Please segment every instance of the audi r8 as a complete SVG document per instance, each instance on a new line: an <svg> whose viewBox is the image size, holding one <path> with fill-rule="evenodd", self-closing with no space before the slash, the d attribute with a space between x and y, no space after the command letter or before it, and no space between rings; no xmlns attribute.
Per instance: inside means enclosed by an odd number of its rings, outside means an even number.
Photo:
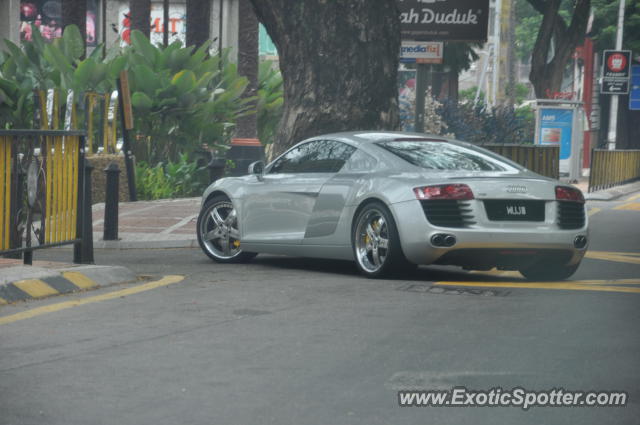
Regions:
<svg viewBox="0 0 640 425"><path fill-rule="evenodd" d="M198 241L204 253L214 260L225 263L246 261L261 253L353 260L361 272L368 277L384 276L395 270L430 264L460 266L466 269L485 270L492 269L517 270L529 280L564 280L576 271L587 249L588 227L584 197L579 189L533 172L512 161L473 144L438 136L413 133L362 131L318 136L298 143L267 165L259 161L250 165L247 176L218 179L204 191L197 227Z"/></svg>

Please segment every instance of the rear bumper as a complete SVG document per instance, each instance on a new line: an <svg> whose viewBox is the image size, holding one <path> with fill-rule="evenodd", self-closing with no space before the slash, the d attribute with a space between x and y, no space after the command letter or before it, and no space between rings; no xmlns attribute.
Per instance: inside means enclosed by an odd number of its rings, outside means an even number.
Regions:
<svg viewBox="0 0 640 425"><path fill-rule="evenodd" d="M532 259L536 260L545 258L568 265L579 264L589 245L579 249L574 246L575 236L588 236L587 222L581 229L563 230L552 223L523 223L519 226L506 226L499 223L482 223L466 228L448 228L434 226L430 224L418 202L403 202L392 205L404 254L409 261L418 264L451 264L473 268L486 268L490 266L498 266L508 268L517 268L521 265L525 265ZM434 234L454 235L456 242L452 247L434 247L430 241Z"/></svg>

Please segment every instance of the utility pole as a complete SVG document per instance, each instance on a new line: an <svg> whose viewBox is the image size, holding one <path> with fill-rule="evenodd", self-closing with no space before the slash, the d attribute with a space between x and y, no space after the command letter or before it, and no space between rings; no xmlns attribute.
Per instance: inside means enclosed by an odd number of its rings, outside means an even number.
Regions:
<svg viewBox="0 0 640 425"><path fill-rule="evenodd" d="M610 114L609 120L608 141L608 150L616 150L617 128L617 123L619 103L619 95L611 95ZM616 41L616 50L621 50L623 41L623 29L625 10L625 0L620 0L619 7Z"/></svg>
<svg viewBox="0 0 640 425"><path fill-rule="evenodd" d="M476 94L474 100L474 107L477 105L480 95L484 88L484 93L487 93L485 82L486 75L490 60L493 53L494 49L493 45L489 45L487 49L481 74L480 79L478 83ZM486 107L488 100L488 96L485 94L484 102Z"/></svg>
<svg viewBox="0 0 640 425"><path fill-rule="evenodd" d="M498 71L495 92L494 106L499 106L512 108L515 103L515 67L516 63L515 54L515 2L512 0L500 0L500 26L497 44Z"/></svg>
<svg viewBox="0 0 640 425"><path fill-rule="evenodd" d="M495 0L494 5L494 24L493 61L492 80L491 105L496 107L497 101L497 90L499 82L499 67L500 63L499 59L500 53L501 21L501 16L502 0Z"/></svg>
<svg viewBox="0 0 640 425"><path fill-rule="evenodd" d="M168 47L169 43L169 0L164 0L163 3L163 45L165 48Z"/></svg>
<svg viewBox="0 0 640 425"><path fill-rule="evenodd" d="M514 0L509 0L508 18L506 31L508 32L507 57L508 64L507 68L508 76L508 81L506 89L509 108L514 109L516 102L516 87L518 82L517 71L517 67L518 61L516 57L515 47L516 9L517 2Z"/></svg>
<svg viewBox="0 0 640 425"><path fill-rule="evenodd" d="M131 25L131 31L136 30L140 31L148 38L150 38L150 27L151 5L151 0L129 0L129 5Z"/></svg>

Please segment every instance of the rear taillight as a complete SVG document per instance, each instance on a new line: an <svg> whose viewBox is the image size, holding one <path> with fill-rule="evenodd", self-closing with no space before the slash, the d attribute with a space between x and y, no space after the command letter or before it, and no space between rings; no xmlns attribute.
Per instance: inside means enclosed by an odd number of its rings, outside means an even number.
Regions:
<svg viewBox="0 0 640 425"><path fill-rule="evenodd" d="M470 200L475 199L472 190L466 184L447 184L445 185L436 185L414 188L414 192L418 200Z"/></svg>
<svg viewBox="0 0 640 425"><path fill-rule="evenodd" d="M571 187L563 186L556 186L555 190L556 194L556 200L561 201L570 201L583 203L585 202L584 197L582 193L579 189Z"/></svg>

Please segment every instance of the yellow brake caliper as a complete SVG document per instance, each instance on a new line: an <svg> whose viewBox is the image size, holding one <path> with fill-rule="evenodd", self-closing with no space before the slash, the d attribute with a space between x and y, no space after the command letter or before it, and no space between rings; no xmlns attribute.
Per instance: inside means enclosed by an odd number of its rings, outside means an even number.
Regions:
<svg viewBox="0 0 640 425"><path fill-rule="evenodd" d="M364 238L365 245L366 244L368 244L371 240L370 235L369 237L368 233L365 233ZM374 221L376 222L371 223L372 228L377 231L377 227L379 226L379 221Z"/></svg>

